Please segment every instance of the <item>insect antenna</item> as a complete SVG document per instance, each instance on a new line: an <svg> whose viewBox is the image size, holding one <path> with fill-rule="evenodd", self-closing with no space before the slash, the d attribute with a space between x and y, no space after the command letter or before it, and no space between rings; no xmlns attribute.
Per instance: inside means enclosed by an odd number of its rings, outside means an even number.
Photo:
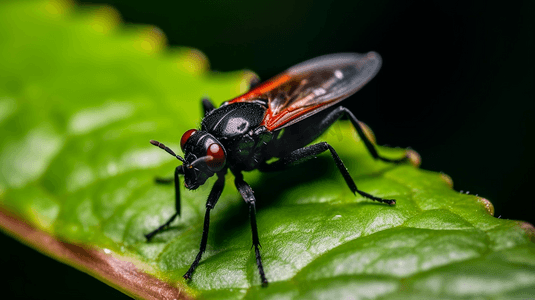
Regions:
<svg viewBox="0 0 535 300"><path fill-rule="evenodd" d="M187 164L184 158L174 153L174 151L169 148L162 143L159 142L154 140L150 140L150 142L151 144L160 148L164 150L168 153L175 157L185 164Z"/></svg>
<svg viewBox="0 0 535 300"><path fill-rule="evenodd" d="M190 164L187 167L189 168L196 167L194 166L202 162L205 162L213 160L213 156L204 156L195 160Z"/></svg>

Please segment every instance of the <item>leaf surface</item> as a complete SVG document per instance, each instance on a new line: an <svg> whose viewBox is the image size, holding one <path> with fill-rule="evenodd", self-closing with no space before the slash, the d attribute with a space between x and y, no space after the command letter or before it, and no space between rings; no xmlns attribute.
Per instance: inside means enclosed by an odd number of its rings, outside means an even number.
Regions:
<svg viewBox="0 0 535 300"><path fill-rule="evenodd" d="M327 153L284 172L264 174L256 171L244 174L255 192L262 256L270 287L261 289L253 251L247 209L228 174L225 189L212 215L208 248L190 283L181 278L197 253L201 237L205 202L214 178L193 193L182 187L182 216L148 244L143 236L168 219L174 212L174 191L172 187L154 184L154 176L170 176L179 162L147 142L154 138L177 150L180 137L187 129L199 127L201 117L200 98L209 96L218 104L245 92L251 72L209 73L207 60L196 50L184 48L166 48L164 35L152 26L122 26L116 12L109 7L76 7L67 2L42 1L0 2L0 124L0 206L3 213L28 226L28 231L18 231L2 220L4 230L45 253L83 270L136 297L167 296L163 294L148 294L111 279L118 274L107 275L75 258L61 257L59 248L32 242L32 229L42 235L73 251L106 261L129 262L128 267L137 270L131 282L146 274L184 297L197 296L220 299L292 298L299 299L366 299L479 298L494 299L535 297L535 251L532 226L526 223L494 218L492 205L486 199L453 191L447 175L421 170L409 164L395 165L373 160L349 124L341 120L319 139L327 141L337 150L360 189L380 197L397 199L397 206L378 204L351 193ZM378 147L381 153L389 157L400 157L405 151L401 149ZM346 101L358 101L358 95Z"/></svg>

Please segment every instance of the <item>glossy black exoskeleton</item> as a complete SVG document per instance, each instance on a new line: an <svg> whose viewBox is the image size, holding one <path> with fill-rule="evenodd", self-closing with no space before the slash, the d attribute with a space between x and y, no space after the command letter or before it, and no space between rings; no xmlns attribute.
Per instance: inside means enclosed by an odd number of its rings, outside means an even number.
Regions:
<svg viewBox="0 0 535 300"><path fill-rule="evenodd" d="M277 171L316 156L328 150L351 191L369 199L393 205L395 200L376 197L358 189L337 153L327 142L321 142L308 146L336 121L344 116L348 117L372 156L383 161L397 163L403 161L407 158L393 159L381 157L365 134L358 120L349 110L336 104L354 93L376 75L382 61L377 53L372 52L365 54L338 54L319 57L295 66L275 77L255 87L245 94L224 103L217 110L207 98L202 101L205 114L199 130L192 129L185 132L181 139L181 147L184 153L184 159L170 149L157 141L150 141L154 145L160 147L184 163L175 169L174 179L176 195L176 212L168 221L145 236L148 240L169 225L180 213L180 189L179 175L184 175L186 188L193 190L205 183L207 179L217 173L217 179L208 197L200 249L189 270L185 273L184 278L189 279L197 266L206 248L208 235L210 212L215 206L223 190L225 176L228 169L234 174L236 187L249 207L253 244L262 285L267 285L259 249L259 239L257 230L255 198L252 189L243 179L242 171L258 170L263 171ZM270 158L278 158L278 160L268 164ZM171 180L157 180L163 182L171 182Z"/></svg>

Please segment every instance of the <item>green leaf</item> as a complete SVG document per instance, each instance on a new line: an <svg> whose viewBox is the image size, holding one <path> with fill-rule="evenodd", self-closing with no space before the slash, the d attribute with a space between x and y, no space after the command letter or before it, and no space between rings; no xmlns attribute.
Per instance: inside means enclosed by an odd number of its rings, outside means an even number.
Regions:
<svg viewBox="0 0 535 300"><path fill-rule="evenodd" d="M182 188L182 216L149 243L143 237L174 214L174 191L172 187L154 184L154 176L170 176L179 162L147 142L156 139L177 150L181 134L188 129L197 127L201 119L200 98L207 96L220 103L245 92L251 72L213 73L207 71L208 63L201 53L192 49L166 47L163 34L151 26L122 26L116 12L108 7L79 8L66 2L44 1L0 2L0 148L0 220L3 230L44 253L89 273L132 296L141 297L179 297L200 296L223 299L236 298L360 299L485 298L535 298L535 247L531 240L535 229L528 223L494 218L492 205L486 199L453 191L447 175L421 170L409 164L395 165L373 160L349 124L341 120L319 139L327 141L337 150L360 189L380 197L397 199L396 207L375 203L350 193L329 155L325 154L282 173L264 174L256 171L245 174L258 200L257 217L265 271L270 283L267 288L261 288L253 251L247 209L228 174L225 190L212 214L208 248L190 283L181 278L195 257L201 237L205 202L214 178L194 192ZM405 150L377 147L387 157L401 157Z"/></svg>

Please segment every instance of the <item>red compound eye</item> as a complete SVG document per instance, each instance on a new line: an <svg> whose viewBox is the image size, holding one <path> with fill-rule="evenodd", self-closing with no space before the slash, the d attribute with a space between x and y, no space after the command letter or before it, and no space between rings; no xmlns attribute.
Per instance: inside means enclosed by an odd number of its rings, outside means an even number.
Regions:
<svg viewBox="0 0 535 300"><path fill-rule="evenodd" d="M181 138L181 146L183 152L184 150L184 146L185 144L192 134L193 134L198 130L194 129L189 129L191 130L186 131Z"/></svg>
<svg viewBox="0 0 535 300"><path fill-rule="evenodd" d="M224 150L219 144L215 143L214 143L209 146L207 151L207 155L213 157L213 159L209 161L207 161L207 164L210 169L217 169L222 168L224 164L226 159Z"/></svg>

